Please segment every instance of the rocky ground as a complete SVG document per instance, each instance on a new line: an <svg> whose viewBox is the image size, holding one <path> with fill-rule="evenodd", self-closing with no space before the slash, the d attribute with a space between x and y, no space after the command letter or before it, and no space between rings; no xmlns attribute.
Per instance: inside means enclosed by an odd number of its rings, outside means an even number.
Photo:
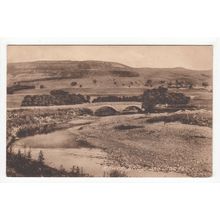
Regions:
<svg viewBox="0 0 220 220"><path fill-rule="evenodd" d="M134 169L146 169L151 171L174 172L180 173L195 177L205 176L207 177L212 175L212 146L212 130L210 127L186 124L177 121L168 123L161 122L153 123L146 122L146 119L152 116L138 115L131 115L127 116L109 116L96 121L87 126L81 128L78 132L78 139L79 137L90 145L104 149L108 154L108 163L120 165L122 167Z"/></svg>

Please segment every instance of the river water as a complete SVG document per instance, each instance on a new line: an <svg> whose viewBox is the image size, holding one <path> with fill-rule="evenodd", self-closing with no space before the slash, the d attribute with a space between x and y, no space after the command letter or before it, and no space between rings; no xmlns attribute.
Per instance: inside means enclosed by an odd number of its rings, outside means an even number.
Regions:
<svg viewBox="0 0 220 220"><path fill-rule="evenodd" d="M78 135L77 130L81 125L78 124L88 123L88 121L75 121L76 124L70 129L61 130L46 134L42 134L26 137L21 139L17 141L13 144L13 152L17 153L19 149L23 154L27 154L30 150L33 159L37 159L40 151L42 151L45 159L45 164L58 169L62 166L64 168L68 171L74 166L78 166L83 172L92 176L101 177L108 175L111 170L116 169L126 173L127 176L136 177L174 177L183 176L183 174L173 173L155 172L143 169L135 169L125 168L113 165L108 160L107 153L103 150L99 148L93 147L85 147L85 145L77 140Z"/></svg>

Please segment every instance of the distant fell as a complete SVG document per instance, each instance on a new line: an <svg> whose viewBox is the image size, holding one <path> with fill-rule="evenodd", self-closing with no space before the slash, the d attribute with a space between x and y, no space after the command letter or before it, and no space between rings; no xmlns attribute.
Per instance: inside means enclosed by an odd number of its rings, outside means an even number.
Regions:
<svg viewBox="0 0 220 220"><path fill-rule="evenodd" d="M8 82L25 82L58 79L78 79L100 77L106 76L117 79L120 77L119 81L124 79L122 78L130 78L134 77L144 81L148 79L155 80L159 80L172 81L177 79L189 81L195 84L197 83L201 84L201 82L205 81L211 84L212 78L212 70L192 70L181 67L171 68L135 68L119 63L114 62L98 61L94 60L80 61L76 61L64 60L62 61L39 61L31 62L9 63L7 67Z"/></svg>

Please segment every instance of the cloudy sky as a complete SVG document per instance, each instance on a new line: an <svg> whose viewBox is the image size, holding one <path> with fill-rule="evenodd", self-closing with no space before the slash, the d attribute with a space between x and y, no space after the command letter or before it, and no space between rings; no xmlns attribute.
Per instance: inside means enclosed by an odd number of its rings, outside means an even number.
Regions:
<svg viewBox="0 0 220 220"><path fill-rule="evenodd" d="M21 62L25 61L48 60L93 60L110 61L117 62L134 67L156 67L160 68L167 67L182 67L192 69L212 69L212 46L57 46L18 46L12 45L8 47L8 62Z"/></svg>

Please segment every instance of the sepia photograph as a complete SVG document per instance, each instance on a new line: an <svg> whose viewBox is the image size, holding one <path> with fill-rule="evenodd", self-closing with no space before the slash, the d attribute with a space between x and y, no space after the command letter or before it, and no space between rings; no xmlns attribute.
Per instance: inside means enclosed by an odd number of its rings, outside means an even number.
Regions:
<svg viewBox="0 0 220 220"><path fill-rule="evenodd" d="M6 167L7 177L212 177L212 101L213 91L212 79L213 63L213 45L208 45L7 45L7 128Z"/></svg>

